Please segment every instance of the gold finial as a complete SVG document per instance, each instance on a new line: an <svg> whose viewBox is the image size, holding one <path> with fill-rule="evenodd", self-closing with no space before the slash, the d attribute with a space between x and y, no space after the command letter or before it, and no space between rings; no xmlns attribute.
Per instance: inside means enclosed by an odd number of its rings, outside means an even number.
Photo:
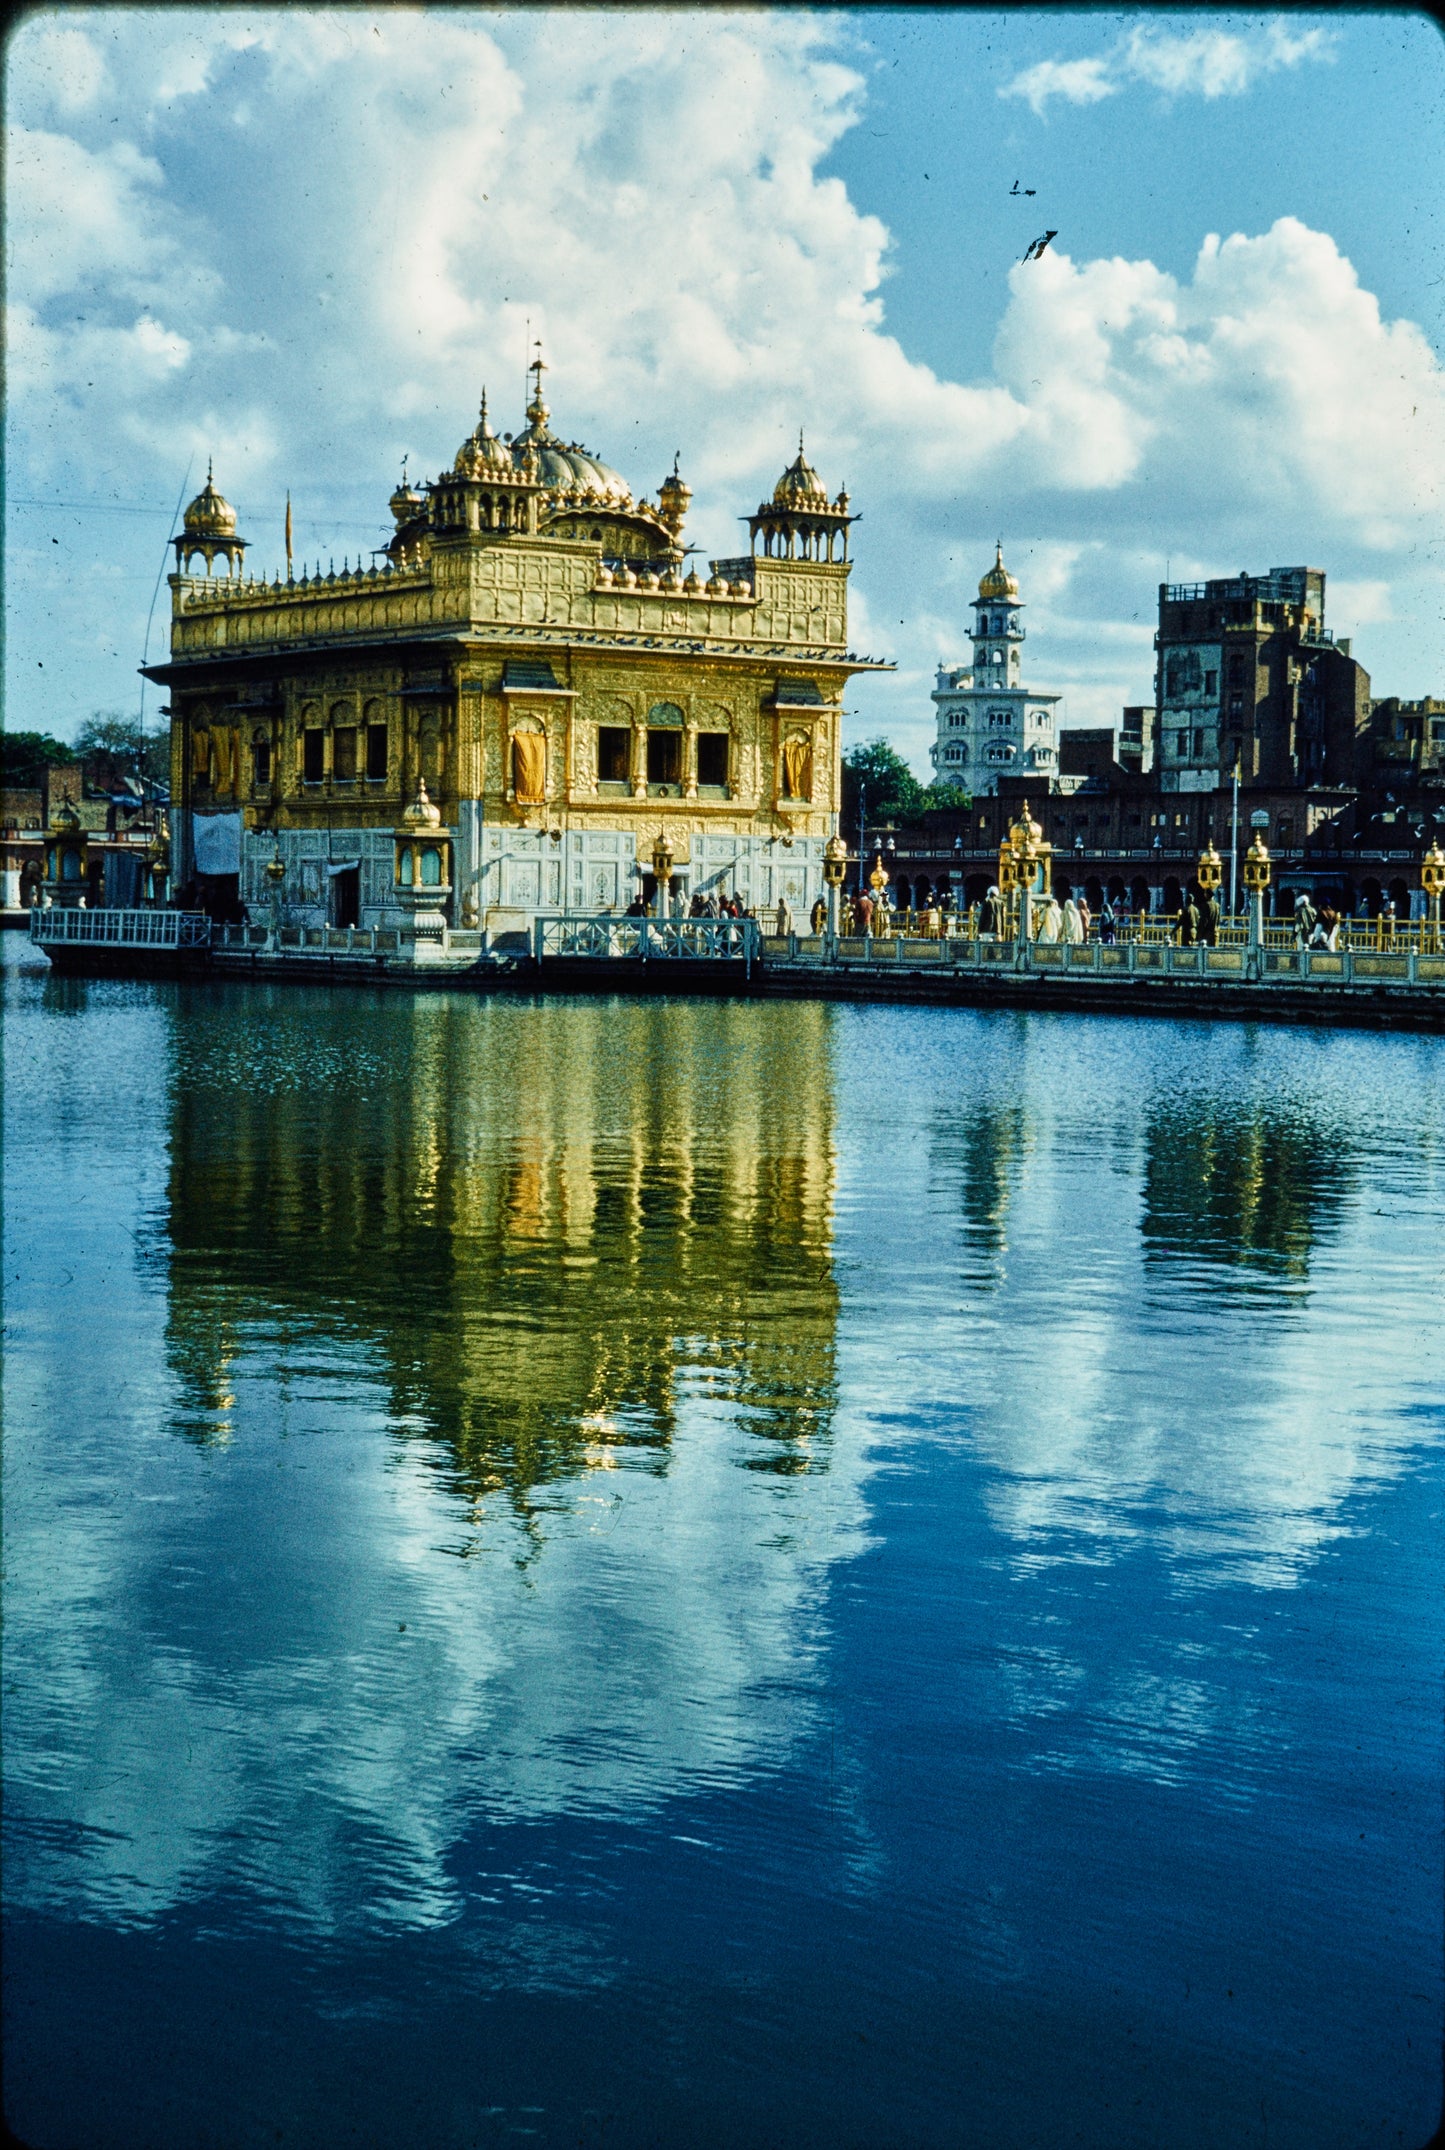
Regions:
<svg viewBox="0 0 1445 2150"><path fill-rule="evenodd" d="M541 377L543 372L548 369L541 355L541 344L538 340L534 345L537 355L528 368L529 373L535 376L532 399L528 406L526 415L531 423L540 425L546 422L550 414L543 400Z"/></svg>

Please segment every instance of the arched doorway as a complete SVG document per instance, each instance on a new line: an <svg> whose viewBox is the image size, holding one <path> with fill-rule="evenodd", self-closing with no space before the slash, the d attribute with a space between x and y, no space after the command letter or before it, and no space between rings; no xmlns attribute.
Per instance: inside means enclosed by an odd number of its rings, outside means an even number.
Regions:
<svg viewBox="0 0 1445 2150"><path fill-rule="evenodd" d="M1107 896L1111 904L1118 904L1125 901L1127 894L1127 888L1124 878L1118 875L1111 877L1107 885Z"/></svg>
<svg viewBox="0 0 1445 2150"><path fill-rule="evenodd" d="M967 875L964 882L964 897L965 907L980 904L985 900L991 882L988 875L980 873Z"/></svg>
<svg viewBox="0 0 1445 2150"><path fill-rule="evenodd" d="M1130 884L1128 900L1130 911L1146 916L1151 910L1151 893L1149 883L1142 877L1136 876Z"/></svg>
<svg viewBox="0 0 1445 2150"><path fill-rule="evenodd" d="M1085 884L1085 897L1091 911L1096 914L1102 910L1104 898L1103 884L1097 877L1090 877ZM1122 894L1122 882L1120 888Z"/></svg>
<svg viewBox="0 0 1445 2150"><path fill-rule="evenodd" d="M1163 912L1169 916L1177 916L1182 907L1182 894L1180 881L1175 876L1168 876L1165 881L1163 891Z"/></svg>
<svg viewBox="0 0 1445 2150"><path fill-rule="evenodd" d="M900 877L895 884L895 892L894 901L897 908L905 911L911 908L911 883L907 876Z"/></svg>

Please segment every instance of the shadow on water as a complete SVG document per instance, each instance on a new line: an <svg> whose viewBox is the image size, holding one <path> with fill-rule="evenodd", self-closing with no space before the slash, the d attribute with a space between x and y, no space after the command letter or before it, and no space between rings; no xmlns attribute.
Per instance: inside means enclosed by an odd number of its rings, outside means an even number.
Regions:
<svg viewBox="0 0 1445 2150"><path fill-rule="evenodd" d="M268 1006L218 990L207 1021L177 1031L163 1257L169 1264L168 1354L184 1394L180 1422L192 1439L211 1440L225 1420L234 1354L258 1342L294 1364L343 1335L378 1354L399 1434L444 1442L449 1465L472 1490L505 1492L525 1509L533 1489L633 1449L635 1465L665 1471L680 1392L718 1399L749 1432L749 1468L799 1474L823 1463L834 1401L837 1300L830 1241L834 1174L829 1010L803 1007L786 1026L749 1007L652 1003L488 1002L448 995L372 1005L355 995L272 995Z"/></svg>

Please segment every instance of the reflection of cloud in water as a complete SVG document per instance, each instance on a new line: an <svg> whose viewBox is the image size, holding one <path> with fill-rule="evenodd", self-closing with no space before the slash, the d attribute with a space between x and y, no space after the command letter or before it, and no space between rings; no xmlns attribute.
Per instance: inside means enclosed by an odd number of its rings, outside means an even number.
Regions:
<svg viewBox="0 0 1445 2150"><path fill-rule="evenodd" d="M1414 1306L1423 1340L1438 1316L1438 1273L1375 1216L1359 1185L1360 1100L1245 1084L1243 1094L1147 1093L1127 1112L1114 1094L1102 1127L1078 1109L1081 1090L999 1101L988 1090L969 1110L932 1114L922 1201L957 1224L962 1299L953 1332L954 1393L968 1399L970 1445L994 1467L983 1496L990 1519L1014 1544L1021 1573L1079 1561L1106 1564L1146 1548L1167 1560L1174 1590L1235 1579L1282 1587L1349 1524L1345 1509L1358 1489L1395 1473L1421 1436L1418 1418L1397 1408L1400 1334ZM1383 1146L1401 1202L1440 1206L1435 1146L1416 1129L1368 1130L1375 1166ZM1429 1352L1421 1352L1419 1400L1431 1398Z"/></svg>
<svg viewBox="0 0 1445 2150"><path fill-rule="evenodd" d="M473 1830L569 1815L625 1824L672 1797L736 1786L781 1764L814 1729L823 1597L830 1567L862 1544L861 1456L834 1418L833 1170L825 1011L532 1008L451 1002L383 1008L394 1087L374 1097L382 1061L348 997L280 1011L324 1057L326 1026L360 1026L354 1083L256 1093L224 1017L180 1044L187 1066L170 1125L170 1232L148 1272L163 1286L175 1422L200 1445L150 1433L137 1450L137 1502L100 1520L44 1487L26 1527L59 1583L53 1621L34 1605L25 1640L53 1715L26 1723L11 1799L20 1814L73 1816L62 1839L21 1821L15 1900L84 1903L95 1917L143 1922L190 1896L282 1907L319 1925L444 1923L459 1911L458 1847ZM587 1943L559 1932L535 1975L586 1976ZM126 1341L134 1364L161 1361L153 1297ZM537 1884L520 1874L494 1883L522 1901ZM87 1630L76 1627L77 1598L99 1608Z"/></svg>
<svg viewBox="0 0 1445 2150"><path fill-rule="evenodd" d="M387 1473L321 1453L277 1471L262 1442L238 1498L222 1497L210 1525L214 1556L227 1570L200 1584L210 1602L187 1643L153 1644L171 1586L174 1543L147 1507L98 1554L93 1536L73 1559L100 1603L131 1608L135 1630L94 1634L83 1675L59 1635L26 1639L52 1659L45 1690L69 1693L67 1750L40 1776L27 1769L10 1789L22 1806L45 1812L56 1780L84 1838L27 1853L24 1897L72 1896L77 1852L92 1914L126 1920L151 1918L182 1896L241 1888L323 1924L444 1922L459 1907L449 1854L471 1825L564 1815L632 1820L668 1797L732 1786L779 1765L813 1726L822 1596L830 1563L859 1549L863 1521L857 1461L833 1451L825 1476L781 1480L739 1469L739 1435L715 1412L685 1410L664 1476L623 1468L600 1501L588 1477L552 1489L543 1559L514 1558L523 1525L507 1513L481 1525L465 1560L438 1550L466 1518L411 1450ZM294 1427L290 1449L355 1448L366 1429L334 1418L329 1428ZM263 1402L242 1378L234 1461ZM290 1515L278 1534L270 1502L279 1497Z"/></svg>

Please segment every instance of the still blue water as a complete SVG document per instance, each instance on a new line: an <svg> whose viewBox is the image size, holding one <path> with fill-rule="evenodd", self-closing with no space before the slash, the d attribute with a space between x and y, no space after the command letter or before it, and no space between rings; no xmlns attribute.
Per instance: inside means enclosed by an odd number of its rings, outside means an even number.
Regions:
<svg viewBox="0 0 1445 2150"><path fill-rule="evenodd" d="M1419 2146L1440 2111L1443 1049L1432 1040L1233 1026L800 1004L616 1003L61 981L7 969L4 1751L8 2119L33 2150L193 2150L193 2146L739 2145Z"/></svg>

